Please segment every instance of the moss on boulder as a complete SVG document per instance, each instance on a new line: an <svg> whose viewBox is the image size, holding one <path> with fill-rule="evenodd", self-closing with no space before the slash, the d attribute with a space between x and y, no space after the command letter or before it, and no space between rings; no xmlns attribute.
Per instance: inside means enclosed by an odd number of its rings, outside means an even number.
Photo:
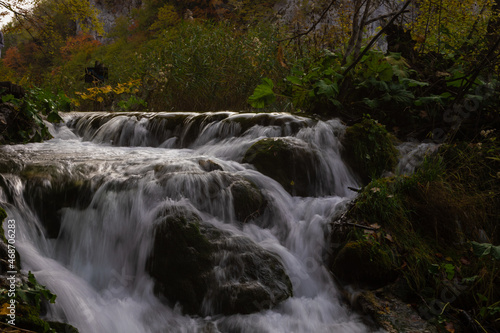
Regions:
<svg viewBox="0 0 500 333"><path fill-rule="evenodd" d="M155 281L155 292L165 297L174 304L179 303L185 313L204 315L250 313L270 308L292 295L292 285L277 257L262 248L247 238L236 238L208 224L203 224L198 216L184 208L174 207L161 213L157 220L154 232L154 245L146 268Z"/></svg>
<svg viewBox="0 0 500 333"><path fill-rule="evenodd" d="M54 165L43 165L33 164L25 167L20 173L21 178L26 181L26 187L24 193L25 200L35 211L46 229L48 238L56 238L59 233L61 221L61 209L66 207L83 208L87 206L90 202L92 197L92 191L90 181L71 177L62 170Z"/></svg>
<svg viewBox="0 0 500 333"><path fill-rule="evenodd" d="M254 165L257 170L280 183L289 194L300 196L309 196L315 192L318 175L316 169L318 162L318 158L308 145L302 141L296 139L286 138L267 138L258 141L249 148L245 154L242 162Z"/></svg>
<svg viewBox="0 0 500 333"><path fill-rule="evenodd" d="M343 153L344 157L348 162L352 169L355 170L365 184L372 180L381 176L385 170L391 172L396 168L398 157L398 152L394 145L396 139L392 135L388 133L384 126L371 118L364 118L361 122L350 127L346 131L343 140L344 149Z"/></svg>
<svg viewBox="0 0 500 333"><path fill-rule="evenodd" d="M261 215L267 205L267 201L260 190L254 184L249 181L243 179L235 181L230 185L230 189L233 199L233 204L236 218L240 221L245 222Z"/></svg>

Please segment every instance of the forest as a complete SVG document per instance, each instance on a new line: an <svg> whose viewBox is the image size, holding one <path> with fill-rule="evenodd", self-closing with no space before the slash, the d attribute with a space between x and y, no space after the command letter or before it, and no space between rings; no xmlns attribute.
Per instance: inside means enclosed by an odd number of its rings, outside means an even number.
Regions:
<svg viewBox="0 0 500 333"><path fill-rule="evenodd" d="M197 114L186 118L169 118L172 133L184 126L175 147L184 149L196 147L210 121L231 122L232 114L218 115L219 111L256 115L250 120L243 118L233 121L242 129L282 125L281 112L293 117L291 133L252 142L235 160L253 165L259 172L275 180L293 197L328 197L337 191L319 184L312 189L291 172L298 172L321 184L322 175L310 171L340 144L340 155L356 181L348 187L354 194L341 216L330 216L321 261L347 296L351 287L361 291L349 307L371 318L371 326L391 332L500 332L500 95L500 0L192 0L188 1L170 0L0 0L1 15L12 14L12 19L0 28L5 37L0 62L0 80L23 88L19 96L0 87L0 147L49 141L54 135L50 128L60 126L69 119L83 121L96 139L100 134L94 129L113 118L128 114L140 121L146 112L153 123L154 113ZM43 333L63 329L43 318L43 301L54 301L53 294L30 274L22 286L19 317L24 319L24 328ZM292 126L315 128L324 123L334 127L325 138L336 131L335 120L345 126L338 143L323 139L325 149L316 155L296 149L290 156L287 136L304 140ZM65 178L51 169L28 169L0 157L0 206L12 212L8 179L1 174L17 173L27 182L47 177L54 182ZM79 180L67 188L53 190L50 204L57 208L59 195L68 206L74 191L97 197L97 187ZM405 147L411 144L427 147L426 155L407 172L399 170ZM256 196L245 200L260 217L246 214L243 220L263 221L272 202ZM181 216L192 228L185 232L222 237L201 222L206 217L198 212L199 217ZM176 300L197 315L208 315L196 303L161 287L169 301ZM402 304L418 315L425 328L407 327L399 322L408 314L395 305ZM209 159L199 163L206 172L233 167ZM201 251L216 251L202 238L196 238ZM174 279L153 267L150 274L157 279ZM111 144L139 146L148 144L117 143L119 135L112 137ZM247 181L230 177L231 189ZM8 302L7 289L1 289L0 304ZM74 112L89 113L78 120L71 118ZM222 322L218 322L220 332L232 332ZM91 112L106 112L107 116L92 118ZM83 125L72 125L85 138ZM201 268L209 260L196 258ZM258 190L259 181L252 178L250 182ZM158 165L154 167L154 174L164 172ZM154 251L169 251L154 244ZM0 207L1 219L9 215ZM237 314L255 311L240 308ZM0 151L10 157L10 150Z"/></svg>

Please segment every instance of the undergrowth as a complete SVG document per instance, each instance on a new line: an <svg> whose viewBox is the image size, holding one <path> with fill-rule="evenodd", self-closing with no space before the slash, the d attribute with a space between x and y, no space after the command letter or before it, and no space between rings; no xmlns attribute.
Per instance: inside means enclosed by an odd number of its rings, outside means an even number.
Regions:
<svg viewBox="0 0 500 333"><path fill-rule="evenodd" d="M500 282L500 234L499 230L500 198L500 148L494 131L483 131L476 142L442 145L438 152L426 158L423 164L411 175L399 175L374 180L363 189L348 216L357 223L369 226L369 230L355 228L351 231L348 242L365 242L390 254L392 269L398 272L398 284L406 286L399 296L416 307L424 317L440 322L457 321L464 311L473 319L473 324L480 328L499 328L500 291L497 287Z"/></svg>

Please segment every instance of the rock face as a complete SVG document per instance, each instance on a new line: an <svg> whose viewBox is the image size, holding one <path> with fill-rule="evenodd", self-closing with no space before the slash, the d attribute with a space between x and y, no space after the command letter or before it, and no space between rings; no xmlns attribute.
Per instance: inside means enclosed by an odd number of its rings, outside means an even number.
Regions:
<svg viewBox="0 0 500 333"><path fill-rule="evenodd" d="M318 158L308 145L300 140L288 138L266 138L257 142L248 149L244 156L243 163L253 164L258 171L272 178L281 184L290 194L300 196L308 196L314 193L317 181L317 174L316 167L318 164Z"/></svg>
<svg viewBox="0 0 500 333"><path fill-rule="evenodd" d="M124 17L130 14L134 8L139 8L142 4L142 0L133 0L129 1L117 0L108 1L104 0L90 0L90 4L95 7L98 11L98 18L103 25L104 31L106 34L110 32L113 27L114 27L116 19L120 17ZM96 39L104 39L100 36L96 36ZM76 27L78 31L81 27Z"/></svg>
<svg viewBox="0 0 500 333"><path fill-rule="evenodd" d="M244 237L233 236L210 225L202 223L200 217L184 208L173 208L165 211L158 217L154 231L154 243L151 255L147 265L147 271L155 280L155 292L165 297L172 303L179 303L185 313L202 315L250 313L268 309L291 296L292 292L291 282L278 258L249 239Z"/></svg>

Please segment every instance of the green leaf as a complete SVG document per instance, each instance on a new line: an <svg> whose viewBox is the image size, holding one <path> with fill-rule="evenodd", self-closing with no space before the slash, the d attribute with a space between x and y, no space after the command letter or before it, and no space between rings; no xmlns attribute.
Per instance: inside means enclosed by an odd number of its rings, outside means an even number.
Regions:
<svg viewBox="0 0 500 333"><path fill-rule="evenodd" d="M383 81L391 81L394 73L391 66L388 67L382 70L379 74L379 78Z"/></svg>
<svg viewBox="0 0 500 333"><path fill-rule="evenodd" d="M3 97L1 98L3 103L6 103L14 100L15 98L12 94L8 94L8 95L1 96Z"/></svg>
<svg viewBox="0 0 500 333"><path fill-rule="evenodd" d="M378 107L379 106L379 102L376 100L365 98L364 97L363 101L367 106L373 109Z"/></svg>
<svg viewBox="0 0 500 333"><path fill-rule="evenodd" d="M332 83L330 80L326 79L324 80L319 80L319 81L315 83L314 87L316 92L316 95L320 96L322 95L331 98L335 97L338 93L339 92L338 87L336 83Z"/></svg>
<svg viewBox="0 0 500 333"><path fill-rule="evenodd" d="M263 83L259 85L255 88L254 93L247 99L250 105L255 108L263 108L271 104L276 100L276 96L273 90L274 85L272 81L267 78L263 78Z"/></svg>
<svg viewBox="0 0 500 333"><path fill-rule="evenodd" d="M487 255L490 254L492 246L492 244L486 243L478 243L474 241L471 241L471 243L473 250L474 255L479 256L477 257L482 257Z"/></svg>
<svg viewBox="0 0 500 333"><path fill-rule="evenodd" d="M446 274L447 274L447 278L448 280L452 280L455 275L455 266L452 264L445 264L444 266Z"/></svg>
<svg viewBox="0 0 500 333"><path fill-rule="evenodd" d="M401 78L400 81L402 83L407 84L408 87L422 87L430 85L426 82L418 81L413 79L407 78Z"/></svg>
<svg viewBox="0 0 500 333"><path fill-rule="evenodd" d="M302 85L302 80L299 78L295 76L288 76L287 75L286 80L289 82L296 85Z"/></svg>

